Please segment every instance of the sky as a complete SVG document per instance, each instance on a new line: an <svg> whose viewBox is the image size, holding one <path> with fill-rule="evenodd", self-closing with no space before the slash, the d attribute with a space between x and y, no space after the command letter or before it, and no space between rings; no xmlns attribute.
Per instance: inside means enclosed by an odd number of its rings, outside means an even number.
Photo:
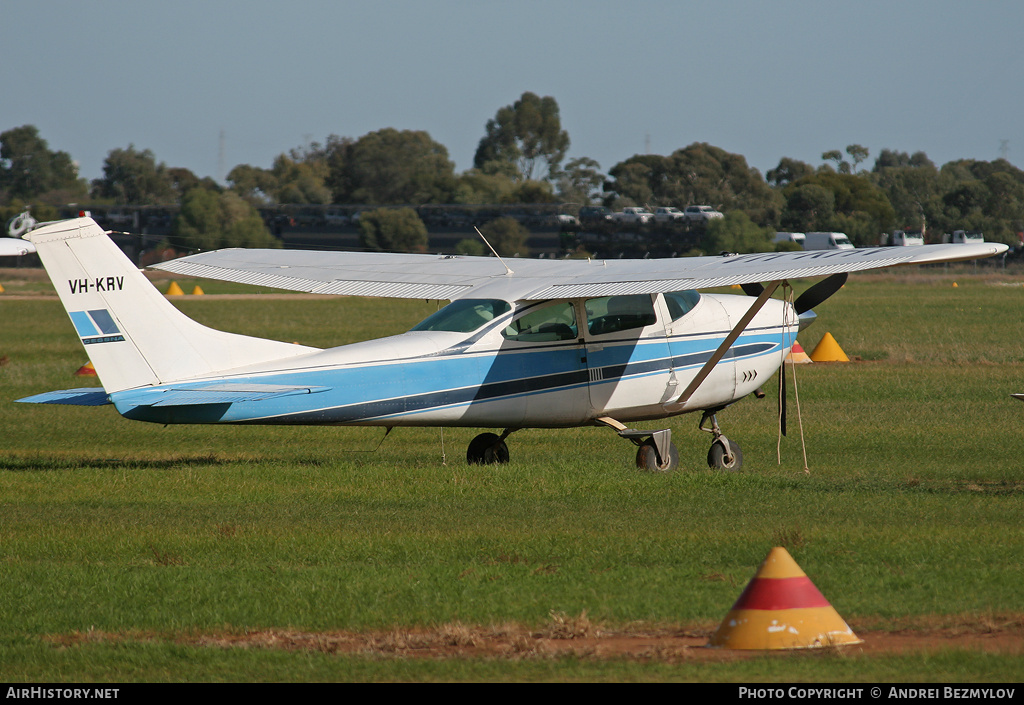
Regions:
<svg viewBox="0 0 1024 705"><path fill-rule="evenodd" d="M99 178L109 151L130 146L151 150L158 162L220 180L238 163L269 168L277 155L333 135L356 138L381 128L424 130L446 147L459 172L469 169L488 120L527 91L555 98L571 142L567 158L590 157L605 171L635 154L667 154L698 141L741 155L764 175L785 156L819 166L823 152L858 144L869 149L868 169L882 149L926 153L937 166L956 159L992 160L1003 157L1024 168L1024 3L1017 0L629 0L290 0L283 2L260 0L0 0L0 132L30 123L51 148L69 153L86 179Z"/></svg>

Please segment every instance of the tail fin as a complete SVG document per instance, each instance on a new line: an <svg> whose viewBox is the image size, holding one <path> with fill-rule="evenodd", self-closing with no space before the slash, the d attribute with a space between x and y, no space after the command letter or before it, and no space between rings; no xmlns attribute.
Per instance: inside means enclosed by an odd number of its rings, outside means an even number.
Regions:
<svg viewBox="0 0 1024 705"><path fill-rule="evenodd" d="M208 328L187 317L166 300L91 218L78 218L48 225L30 232L26 237L33 243L71 319L108 394L122 390L195 378L240 367L301 355L316 350L308 347L223 332Z"/></svg>

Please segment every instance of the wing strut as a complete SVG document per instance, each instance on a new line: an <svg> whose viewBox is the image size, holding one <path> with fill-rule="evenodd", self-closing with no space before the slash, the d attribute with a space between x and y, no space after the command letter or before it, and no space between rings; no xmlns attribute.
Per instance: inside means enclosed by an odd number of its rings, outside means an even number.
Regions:
<svg viewBox="0 0 1024 705"><path fill-rule="evenodd" d="M713 369L721 360L732 345L780 284L781 279L770 283L760 292L757 299L750 308L743 316L711 357L704 365L680 396L676 404L685 404L696 391Z"/></svg>

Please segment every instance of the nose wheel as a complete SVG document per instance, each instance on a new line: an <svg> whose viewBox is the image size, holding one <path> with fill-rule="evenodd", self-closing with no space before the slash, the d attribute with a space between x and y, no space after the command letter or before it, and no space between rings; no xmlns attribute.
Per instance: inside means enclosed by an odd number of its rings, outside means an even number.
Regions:
<svg viewBox="0 0 1024 705"><path fill-rule="evenodd" d="M705 411L699 425L699 429L713 434L714 439L708 453L707 460L709 467L733 471L740 469L742 465L742 453L738 444L728 439L720 430L715 413L711 411ZM710 419L711 427L705 429L704 425Z"/></svg>

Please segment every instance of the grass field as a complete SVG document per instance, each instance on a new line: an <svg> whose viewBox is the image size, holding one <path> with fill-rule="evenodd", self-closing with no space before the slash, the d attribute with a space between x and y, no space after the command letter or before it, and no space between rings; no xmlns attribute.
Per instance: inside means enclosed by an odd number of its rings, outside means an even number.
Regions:
<svg viewBox="0 0 1024 705"><path fill-rule="evenodd" d="M704 461L709 441L692 414L670 420L683 469L668 476L636 472L633 448L606 429L524 430L508 438L513 462L501 467L467 467L464 448L477 429L397 429L382 443L381 429L161 426L125 421L112 409L12 404L28 394L100 383L72 375L87 359L61 306L39 279L15 269L0 274L0 503L0 682L549 680L554 681L1021 681L1024 676L1023 462L1020 428L1024 405L1008 396L1024 390L1024 276L965 268L902 271L897 275L857 275L818 311L819 321L800 338L808 352L828 330L854 362L800 366L796 372L807 469L792 388L789 437L778 443L775 398L743 400L718 416L726 433L744 447L743 471L711 471ZM865 643L864 648L708 659L705 643L772 546L783 545ZM323 347L398 332L435 310L437 303L268 296L235 299L210 296L178 299L185 313L214 327ZM898 633L934 637L928 647L903 652L870 647ZM203 280L207 294L250 291ZM646 650L611 648L615 637L647 644Z"/></svg>

